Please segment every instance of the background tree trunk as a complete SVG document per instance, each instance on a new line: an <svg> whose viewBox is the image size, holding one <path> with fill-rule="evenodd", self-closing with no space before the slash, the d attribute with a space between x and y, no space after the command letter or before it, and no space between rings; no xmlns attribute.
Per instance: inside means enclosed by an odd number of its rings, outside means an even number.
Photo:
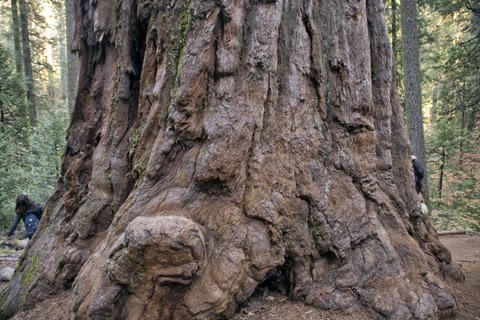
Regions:
<svg viewBox="0 0 480 320"><path fill-rule="evenodd" d="M394 61L400 62L399 61L399 57L398 55L400 51L399 46L398 34L398 30L399 30L397 21L399 16L398 9L397 0L391 0L391 32L392 46ZM393 70L397 73L398 73L398 70ZM394 69L395 67L395 63L394 65Z"/></svg>
<svg viewBox="0 0 480 320"><path fill-rule="evenodd" d="M402 28L403 50L404 79L405 87L405 105L408 133L411 145L411 151L427 168L425 148L424 130L423 125L421 80L420 63L420 46L418 26L418 14L415 0L401 0L401 22ZM425 174L422 185L422 192L428 202L428 187L427 174Z"/></svg>
<svg viewBox="0 0 480 320"><path fill-rule="evenodd" d="M18 15L17 2L16 0L11 0L11 4L12 26L12 30L14 41L15 60L16 70L18 74L21 74L23 70L22 65L22 55L21 40L20 24Z"/></svg>
<svg viewBox="0 0 480 320"><path fill-rule="evenodd" d="M58 18L59 16L57 30L58 35L59 55L59 60L61 80L61 99L67 102L68 106L69 113L70 115L73 108L70 106L69 97L70 92L69 87L69 76L68 78L69 70L68 57L66 56L71 54L70 50L67 50L66 37L66 16L65 12L66 10L63 3L61 3L56 10ZM68 48L70 48L70 43L68 43ZM75 89L73 87L73 92Z"/></svg>
<svg viewBox="0 0 480 320"><path fill-rule="evenodd" d="M200 0L139 2L128 0L117 3L113 1L76 2L76 29L73 46L80 49L78 94L69 132L61 179L54 195L49 199L42 223L21 260L14 279L1 298L1 316L8 316L45 298L69 289L72 295L72 311L78 319L213 319L234 314L236 309L273 270L285 270L290 297L324 309L368 308L374 315L394 319L442 318L455 313L456 302L440 276L463 276L426 217L420 213L413 183L409 149L397 93L393 85L392 58L381 0L357 1L228 1Z"/></svg>
<svg viewBox="0 0 480 320"><path fill-rule="evenodd" d="M76 18L74 10L74 0L65 0L64 3L65 8L66 26L67 56L67 61L68 95L68 103L70 114L73 112L74 103L76 93L76 89L78 74L78 58L75 53L80 49L78 48L73 48L72 45L74 29L74 22ZM79 21L75 23L80 23Z"/></svg>
<svg viewBox="0 0 480 320"><path fill-rule="evenodd" d="M34 85L34 80L33 76L32 63L30 48L28 21L27 8L25 0L19 0L19 6L21 27L22 41L24 68L26 87L27 99L29 110L30 126L35 127L37 123L37 116Z"/></svg>

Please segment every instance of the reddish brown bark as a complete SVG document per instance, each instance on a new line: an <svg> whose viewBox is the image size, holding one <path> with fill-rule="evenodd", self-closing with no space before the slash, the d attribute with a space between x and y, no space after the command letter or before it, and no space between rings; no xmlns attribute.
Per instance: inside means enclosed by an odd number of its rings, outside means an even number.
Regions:
<svg viewBox="0 0 480 320"><path fill-rule="evenodd" d="M455 300L440 278L445 275L463 276L439 240L427 217L421 215L413 184L408 142L393 81L391 50L384 21L382 1L180 1L128 2L77 3L76 47L80 49L80 76L78 95L65 153L63 178L47 206L47 214L22 261L11 286L3 295L3 316L65 290L72 290L72 313L79 319L181 319L213 319L232 315L236 309L273 270L282 269L286 273L290 297L324 309L337 310L367 308L375 316L396 319L445 317L456 312ZM25 297L23 305L17 305L19 296Z"/></svg>

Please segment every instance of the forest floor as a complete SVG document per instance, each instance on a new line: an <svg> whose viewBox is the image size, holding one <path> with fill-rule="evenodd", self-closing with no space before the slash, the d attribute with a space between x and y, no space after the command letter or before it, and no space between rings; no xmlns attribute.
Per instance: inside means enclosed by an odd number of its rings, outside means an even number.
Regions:
<svg viewBox="0 0 480 320"><path fill-rule="evenodd" d="M307 306L300 302L291 301L283 294L266 290L258 290L238 311L231 319L236 320L332 320L336 319L343 320L371 320L372 316L364 312L351 311L340 313L334 313ZM449 248L455 261L460 264L464 271L466 278L464 283L446 280L455 295L460 309L456 319L463 320L480 320L480 234L470 234L468 235L440 236L442 243ZM12 320L31 320L36 319L61 320L68 319L69 305L71 301L70 295L66 294L40 303L30 310L16 315ZM22 251L15 250L15 246L10 242L0 240L0 270L6 266L15 267ZM0 292L7 286L7 282L0 282Z"/></svg>

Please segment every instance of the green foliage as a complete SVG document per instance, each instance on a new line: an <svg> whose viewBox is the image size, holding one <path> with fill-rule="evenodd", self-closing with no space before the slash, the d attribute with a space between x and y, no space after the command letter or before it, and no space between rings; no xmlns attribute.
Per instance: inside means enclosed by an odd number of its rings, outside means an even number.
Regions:
<svg viewBox="0 0 480 320"><path fill-rule="evenodd" d="M480 190L479 183L480 151L479 130L480 102L480 40L479 14L466 7L464 1L425 0L422 11L424 34L430 35L423 37L423 81L425 108L429 108L431 122L427 134L430 193L433 208L432 218L440 229L451 229L460 228L480 230Z"/></svg>
<svg viewBox="0 0 480 320"><path fill-rule="evenodd" d="M54 105L50 108L45 110L46 111L40 119L38 126L29 137L30 148L29 151L30 155L29 159L30 169L29 174L30 182L27 188L27 193L31 195L36 201L43 203L46 201L52 192L60 173L61 159L64 150L65 140L65 129L68 123L68 113L65 105Z"/></svg>
<svg viewBox="0 0 480 320"><path fill-rule="evenodd" d="M65 96L61 89L60 54L57 36L62 33L54 31L58 27L57 18L53 15L61 11L62 2L55 2L56 11L51 10L52 2L34 1L28 1L29 10L30 32L38 117L38 124L34 129L30 125L28 119L28 108L26 102L23 75L18 75L14 69L15 63L12 56L13 48L9 2L1 2L0 7L0 73L0 109L1 113L0 124L0 230L10 226L14 214L15 200L19 192L26 192L34 201L44 204L52 192L60 173L60 164L65 142L65 129L68 123L69 116Z"/></svg>
<svg viewBox="0 0 480 320"><path fill-rule="evenodd" d="M10 13L10 6L5 2L0 2L0 39L5 40L11 40L12 36L10 27L12 23L12 21ZM10 44L13 48L13 42L11 42L3 41L2 45L8 49L9 49Z"/></svg>
<svg viewBox="0 0 480 320"><path fill-rule="evenodd" d="M423 49L424 53L423 65L424 69L424 90L426 105L430 110L431 124L427 135L429 162L429 178L432 203L432 218L439 229L461 229L480 230L480 189L479 185L480 149L479 134L480 88L480 49L478 16L465 6L465 1L427 1L422 9L425 32L430 37L424 37Z"/></svg>
<svg viewBox="0 0 480 320"><path fill-rule="evenodd" d="M480 118L480 5L478 1L466 0L422 0L417 2L419 11L419 29L421 44L421 57L423 114L426 139L428 179L432 218L439 229L449 229L462 228L480 230ZM397 79L397 86L401 95L405 92L400 82L402 72L401 31L398 25L400 20L399 0L386 0L386 16L391 38L395 45L396 69L400 75Z"/></svg>
<svg viewBox="0 0 480 320"><path fill-rule="evenodd" d="M423 20L427 22L423 32L430 37L424 37L423 50L423 67L425 95L432 102L433 122L437 121L436 116L447 116L449 119L463 117L464 125L472 128L477 120L480 107L480 91L478 90L480 83L480 35L479 16L465 6L463 1L445 1L435 0L431 6L425 6L422 11ZM443 11L437 8L444 2Z"/></svg>
<svg viewBox="0 0 480 320"><path fill-rule="evenodd" d="M461 120L442 118L434 124L434 128L428 137L429 169L430 194L432 201L432 218L437 227L443 230L454 229L480 230L480 190L478 185L480 180L480 144L472 138L472 134L462 130Z"/></svg>
<svg viewBox="0 0 480 320"><path fill-rule="evenodd" d="M3 228L7 227L11 222L14 213L15 199L19 192L25 192L38 202L44 204L52 192L60 172L60 160L64 144L64 129L69 115L64 111L59 110L55 113L48 114L40 119L38 127L34 130L26 126L24 134L29 136L24 140L12 130L6 130L0 134L0 149L1 153L0 160L0 222Z"/></svg>
<svg viewBox="0 0 480 320"><path fill-rule="evenodd" d="M0 224L4 225L10 220L8 211L12 212L12 196L14 200L17 192L22 188L23 168L26 164L25 150L28 144L28 121L27 108L23 83L13 69L15 64L8 51L0 44L0 154Z"/></svg>
<svg viewBox="0 0 480 320"><path fill-rule="evenodd" d="M388 27L389 33L390 38L392 43L393 55L395 64L394 65L396 73L396 82L397 88L400 94L402 106L404 103L405 89L403 85L403 75L404 71L403 60L403 44L401 40L402 36L401 31L400 0L385 0L385 11L386 23Z"/></svg>

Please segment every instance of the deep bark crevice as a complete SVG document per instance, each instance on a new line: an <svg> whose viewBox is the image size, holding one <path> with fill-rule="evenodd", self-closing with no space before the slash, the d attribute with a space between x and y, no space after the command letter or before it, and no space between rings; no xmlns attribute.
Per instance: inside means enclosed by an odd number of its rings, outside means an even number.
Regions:
<svg viewBox="0 0 480 320"><path fill-rule="evenodd" d="M0 317L10 316L25 306L17 299L22 296L32 304L67 290L72 297L72 316L81 319L160 319L216 319L231 316L245 300L265 286L313 306L330 310L367 309L376 317L396 319L426 319L446 316L457 308L452 295L441 279L443 275L463 275L440 244L428 217L421 216L411 178L411 162L398 94L395 90L393 66L380 0L332 2L187 0L151 2L126 0L119 2L77 3L75 45L80 54L80 74L78 90L59 187L47 205L48 222L26 251L9 289L2 293Z"/></svg>

